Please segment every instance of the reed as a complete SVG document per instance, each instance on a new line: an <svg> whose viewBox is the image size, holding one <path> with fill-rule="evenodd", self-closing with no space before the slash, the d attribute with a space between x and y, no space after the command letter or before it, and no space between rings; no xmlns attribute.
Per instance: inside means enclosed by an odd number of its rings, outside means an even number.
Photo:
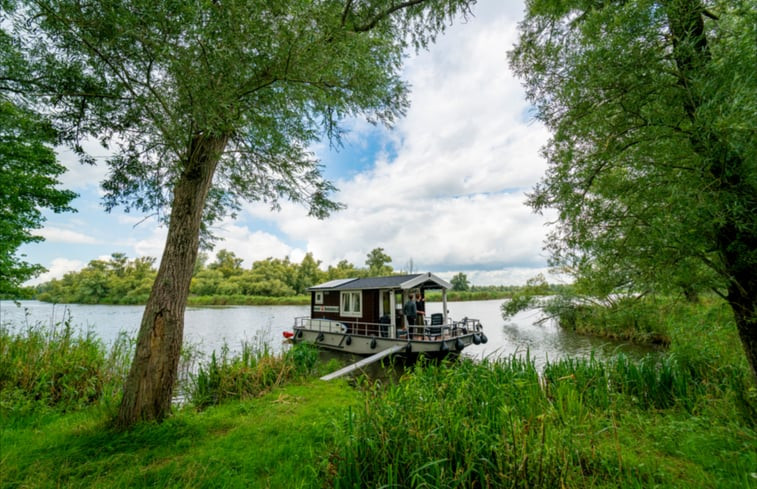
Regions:
<svg viewBox="0 0 757 489"><path fill-rule="evenodd" d="M3 410L23 410L32 411L43 406L65 411L77 409L99 402L104 398L116 396L120 389L131 358L131 342L123 335L119 337L110 350L90 331L76 331L69 320L52 325L29 325L16 331L6 324L0 330L0 405Z"/></svg>
<svg viewBox="0 0 757 489"><path fill-rule="evenodd" d="M196 372L190 374L187 392L189 401L199 410L233 399L237 400L257 397L295 378L307 376L315 368L319 353L314 346L306 344L297 344L281 355L273 355L267 344L257 345L246 341L242 343L241 353L231 356L227 345L223 346L219 354L213 351L207 363L200 363Z"/></svg>
<svg viewBox="0 0 757 489"><path fill-rule="evenodd" d="M757 438L748 420L734 416L736 411L706 408L716 399L724 400L736 385L724 378L702 377L682 359L650 356L638 362L621 355L610 361L566 359L548 364L541 376L530 359L513 357L479 363L464 360L455 365L420 364L393 386L368 389L362 409L350 412L343 433L343 448L337 449L331 458L341 461L331 482L334 487L622 487L675 487L681 483L679 470L683 466L693 480L692 487L729 487L728 480L746 480L750 464L757 463L757 452L741 453L740 442L757 446ZM710 420L724 431L717 435L696 431L706 441L730 454L734 460L721 460L718 474L711 474L693 447L682 457L680 450L661 443L646 431L645 423L655 425L676 424L693 416ZM676 459L660 467L659 459Z"/></svg>

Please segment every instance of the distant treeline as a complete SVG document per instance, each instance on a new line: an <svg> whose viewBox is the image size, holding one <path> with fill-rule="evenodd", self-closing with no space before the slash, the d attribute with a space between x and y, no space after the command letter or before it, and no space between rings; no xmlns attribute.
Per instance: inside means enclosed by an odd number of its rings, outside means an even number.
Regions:
<svg viewBox="0 0 757 489"><path fill-rule="evenodd" d="M194 304L271 303L271 300L254 300L250 298L278 298L277 303L286 298L285 302L292 303L294 297L303 295L309 286L333 279L368 275L368 270L360 269L345 261L324 271L319 268L320 262L314 259L312 254L307 254L299 264L289 260L271 258L254 262L250 270L242 267L242 260L229 251L220 249L214 262L208 263L207 255L201 253L196 263L190 289L190 304ZM149 257L130 259L123 253L114 253L108 260L93 260L81 270L65 274L62 278L49 281L36 287L34 296L37 300L60 303L109 304L141 304L146 302L156 275L155 258Z"/></svg>
<svg viewBox="0 0 757 489"><path fill-rule="evenodd" d="M379 248L369 253L365 268L361 268L344 260L322 271L320 263L309 252L300 263L274 258L257 261L248 269L242 267L242 260L229 251L220 249L214 262L208 263L208 256L201 253L194 270L190 288L189 305L215 305L308 304L307 288L331 280L346 278L388 275L396 273L388 263L392 260ZM145 257L131 259L122 253L113 253L108 260L91 260L83 269L65 274L62 278L49 281L26 291L27 297L47 302L94 304L142 304L146 302L156 275L155 258ZM453 290L448 293L448 300L455 301L500 299L510 297L522 288L518 286L477 286L469 284L466 274L460 273L452 278ZM427 301L441 301L441 292L428 292Z"/></svg>

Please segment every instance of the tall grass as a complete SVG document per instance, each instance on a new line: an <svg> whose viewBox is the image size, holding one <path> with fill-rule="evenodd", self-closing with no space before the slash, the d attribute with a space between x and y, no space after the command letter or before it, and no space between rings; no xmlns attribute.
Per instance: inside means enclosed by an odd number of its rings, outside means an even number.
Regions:
<svg viewBox="0 0 757 489"><path fill-rule="evenodd" d="M109 350L91 331L77 331L72 327L70 318L52 326L40 325L29 325L15 332L7 324L0 328L0 407L4 410L33 410L37 407L44 406L66 411L76 409L115 397L120 390L131 359L133 348L132 340L124 334L120 335Z"/></svg>
<svg viewBox="0 0 757 489"><path fill-rule="evenodd" d="M0 327L0 412L4 417L31 414L47 409L65 412L77 410L96 405L112 411L120 400L124 383L133 359L136 339L122 330L110 346L103 343L92 330L83 330L73 327L72 318L68 317L61 322L48 325L40 323L16 327L6 324ZM188 343L182 346L176 391L181 393L186 391L203 355L195 344Z"/></svg>
<svg viewBox="0 0 757 489"><path fill-rule="evenodd" d="M230 356L228 346L224 345L218 356L214 350L208 362L200 364L196 373L190 375L188 394L189 401L200 410L212 405L216 405L228 400L257 397L299 376L304 376L312 371L318 358L317 348L308 344L297 344L281 355L273 355L268 345L256 346L248 342L243 342L241 351L238 355Z"/></svg>
<svg viewBox="0 0 757 489"><path fill-rule="evenodd" d="M478 364L468 361L452 366L421 365L393 387L368 390L363 408L350 413L344 429L344 446L336 451L333 484L335 488L378 487L666 487L742 487L757 462L757 451L742 452L744 446L757 447L757 437L748 420L738 417L738 409L730 403L720 403L716 410L710 404L737 387L729 375L737 374L744 381L745 371L722 376L702 378L684 361L649 357L637 363L621 356L607 363L594 359L558 361L547 366L542 377L529 359L510 358ZM685 456L681 456L682 447L662 447L639 423L667 423L669 419L686 420L693 418L718 420L713 426L735 426L724 429L727 435L696 432L725 455L719 463L718 474L709 473L699 461L696 446ZM674 464L659 465L660 457L677 458ZM678 465L694 482L679 480Z"/></svg>

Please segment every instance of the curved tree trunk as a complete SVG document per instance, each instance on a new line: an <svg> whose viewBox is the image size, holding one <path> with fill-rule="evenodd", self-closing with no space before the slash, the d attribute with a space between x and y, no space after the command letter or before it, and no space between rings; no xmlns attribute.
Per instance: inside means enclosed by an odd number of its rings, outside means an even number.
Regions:
<svg viewBox="0 0 757 489"><path fill-rule="evenodd" d="M747 291L740 287L733 287L728 296L729 302L734 313L735 320L740 339L744 348L747 359L751 367L753 376L753 380L757 382L757 293L754 289ZM738 288L739 290L732 290Z"/></svg>
<svg viewBox="0 0 757 489"><path fill-rule="evenodd" d="M170 413L171 402L183 337L184 315L192 274L198 253L200 228L204 206L216 167L228 139L224 136L214 137L197 135L191 141L183 172L175 185L169 227L164 250L158 272L145 308L137 340L136 350L129 374L124 386L123 395L116 423L120 428L126 428L141 420L161 420Z"/></svg>
<svg viewBox="0 0 757 489"><path fill-rule="evenodd" d="M704 21L704 6L702 0L669 0L667 4L669 24L674 46L673 55L678 71L678 83L690 96L685 99L683 108L694 126L690 138L693 149L709 164L707 169L712 178L711 192L718 192L722 208L721 212L722 220L717 229L715 246L722 259L724 276L727 283L727 300L733 312L737 328L753 377L757 381L757 280L754 274L753 250L757 249L757 236L752 225L747 225L754 217L751 210L757 203L757 197L752 183L741 177L747 164L742 155L732 152L705 120L700 120L698 113L707 97L697 91L693 80L707 75L703 69L711 59Z"/></svg>

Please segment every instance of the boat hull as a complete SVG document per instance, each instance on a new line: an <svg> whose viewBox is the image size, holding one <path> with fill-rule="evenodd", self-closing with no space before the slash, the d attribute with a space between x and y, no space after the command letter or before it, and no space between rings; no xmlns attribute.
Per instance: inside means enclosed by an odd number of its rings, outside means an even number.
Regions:
<svg viewBox="0 0 757 489"><path fill-rule="evenodd" d="M352 334L341 332L334 332L299 328L295 328L294 335L292 341L296 343L303 342L314 344L321 348L358 355L373 355L381 351L400 345L405 346L398 354L409 355L444 356L452 354L458 354L466 347L475 342L473 333L431 340L427 339L384 338L376 336L369 336Z"/></svg>

